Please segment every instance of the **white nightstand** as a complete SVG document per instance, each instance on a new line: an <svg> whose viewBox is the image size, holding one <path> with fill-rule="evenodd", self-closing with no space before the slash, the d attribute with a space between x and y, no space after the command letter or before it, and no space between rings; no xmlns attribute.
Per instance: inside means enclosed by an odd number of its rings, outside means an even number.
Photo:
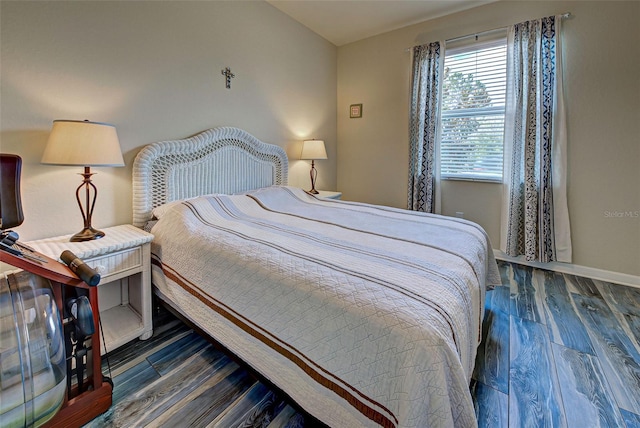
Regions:
<svg viewBox="0 0 640 428"><path fill-rule="evenodd" d="M319 192L316 196L323 198L334 199L341 199L342 195L342 192L334 191L326 191L321 190L317 191Z"/></svg>
<svg viewBox="0 0 640 428"><path fill-rule="evenodd" d="M98 287L99 311L105 338L106 346L101 349L103 353L114 349L138 337L143 340L152 337L152 314L150 260L150 243L154 236L132 225L122 225L103 229L105 237L96 240L81 242L69 242L70 235L62 236L27 242L34 249L56 260L64 250L69 250L101 274L101 281Z"/></svg>

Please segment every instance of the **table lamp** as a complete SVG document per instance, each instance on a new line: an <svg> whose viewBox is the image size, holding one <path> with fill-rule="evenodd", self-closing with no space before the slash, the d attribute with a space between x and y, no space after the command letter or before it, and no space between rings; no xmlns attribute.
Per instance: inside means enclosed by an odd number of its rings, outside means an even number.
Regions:
<svg viewBox="0 0 640 428"><path fill-rule="evenodd" d="M104 232L94 229L91 224L91 220L97 196L97 187L92 183L90 167L115 167L124 166L124 163L115 126L109 124L96 122L67 120L55 120L44 152L41 160L41 164L68 166L84 166L83 180L76 192L76 198L81 211L84 222L84 229L71 237L70 241L75 242L93 240L105 236ZM85 203L84 208L81 199L81 191L84 187L85 191ZM91 190L93 190L93 196L91 199Z"/></svg>
<svg viewBox="0 0 640 428"><path fill-rule="evenodd" d="M320 159L327 159L326 149L323 140L312 140L304 140L300 159L305 160L312 160L310 173L311 183L311 188L307 193L316 194L320 193L315 189L315 184L317 176L317 171L315 167L314 161Z"/></svg>

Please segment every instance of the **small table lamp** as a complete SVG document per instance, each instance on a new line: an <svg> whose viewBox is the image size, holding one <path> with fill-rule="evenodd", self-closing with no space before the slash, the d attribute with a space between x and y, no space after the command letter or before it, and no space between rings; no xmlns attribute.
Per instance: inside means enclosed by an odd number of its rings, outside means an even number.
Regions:
<svg viewBox="0 0 640 428"><path fill-rule="evenodd" d="M312 160L310 173L311 183L311 188L308 193L316 194L320 193L315 189L315 184L317 176L317 171L315 168L314 161L320 159L327 159L326 149L325 148L324 141L320 140L304 140L303 143L302 151L300 159L304 160Z"/></svg>
<svg viewBox="0 0 640 428"><path fill-rule="evenodd" d="M72 236L70 241L75 242L93 240L105 236L104 232L94 229L91 225L91 220L97 196L97 188L91 181L90 166L115 167L124 166L124 163L115 126L109 124L87 121L55 120L44 152L41 160L42 164L69 166L84 166L83 181L76 191L76 198L81 211L84 222L84 227L82 231ZM85 188L85 208L82 204L80 194L83 187ZM93 199L90 198L90 189L93 189Z"/></svg>

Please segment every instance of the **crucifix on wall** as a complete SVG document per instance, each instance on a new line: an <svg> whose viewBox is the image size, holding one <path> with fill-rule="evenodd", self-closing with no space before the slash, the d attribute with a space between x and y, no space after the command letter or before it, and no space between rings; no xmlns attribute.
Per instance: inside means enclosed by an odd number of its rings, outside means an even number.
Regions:
<svg viewBox="0 0 640 428"><path fill-rule="evenodd" d="M226 88L229 89L231 88L231 78L234 78L235 76L231 71L229 67L224 68L226 69L221 70L221 74L225 76L226 82Z"/></svg>

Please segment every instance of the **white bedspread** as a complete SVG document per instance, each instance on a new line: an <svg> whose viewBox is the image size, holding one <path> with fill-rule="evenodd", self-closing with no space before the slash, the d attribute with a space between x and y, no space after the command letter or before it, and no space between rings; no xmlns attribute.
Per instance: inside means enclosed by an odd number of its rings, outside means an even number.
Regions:
<svg viewBox="0 0 640 428"><path fill-rule="evenodd" d="M473 427L476 423L469 385L481 332L485 286L501 281L487 236L479 226L465 220L342 201L317 199L296 188L269 187L243 195L202 197L164 206L154 212L159 220L153 228L154 282L163 296L194 322L288 394L306 410L332 427L381 426L398 427Z"/></svg>

